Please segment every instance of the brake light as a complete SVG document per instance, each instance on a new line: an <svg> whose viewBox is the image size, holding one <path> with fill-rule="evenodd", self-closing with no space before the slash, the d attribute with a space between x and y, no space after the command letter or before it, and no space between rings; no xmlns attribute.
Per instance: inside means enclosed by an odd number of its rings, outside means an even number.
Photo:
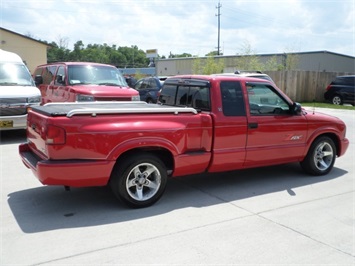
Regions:
<svg viewBox="0 0 355 266"><path fill-rule="evenodd" d="M57 144L65 144L66 136L65 130L62 128L52 125L48 125L47 128L45 136L46 136L46 144L54 145Z"/></svg>
<svg viewBox="0 0 355 266"><path fill-rule="evenodd" d="M328 85L326 89L327 92L331 87L331 85Z"/></svg>

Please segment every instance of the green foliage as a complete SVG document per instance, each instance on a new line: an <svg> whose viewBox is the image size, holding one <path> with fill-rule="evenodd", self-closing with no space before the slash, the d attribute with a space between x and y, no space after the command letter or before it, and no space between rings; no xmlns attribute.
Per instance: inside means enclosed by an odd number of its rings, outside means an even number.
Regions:
<svg viewBox="0 0 355 266"><path fill-rule="evenodd" d="M224 61L223 59L217 59L213 57L208 57L205 59L197 58L193 60L192 73L195 74L202 74L207 75L211 74L222 73L225 66Z"/></svg>
<svg viewBox="0 0 355 266"><path fill-rule="evenodd" d="M147 76L141 73L139 72L141 71L137 71L134 76L134 77L138 82L138 80L143 78Z"/></svg>
<svg viewBox="0 0 355 266"><path fill-rule="evenodd" d="M221 52L219 55L217 51L212 51L205 55L206 56L214 56L223 55Z"/></svg>
<svg viewBox="0 0 355 266"><path fill-rule="evenodd" d="M51 47L47 51L47 58L48 62L69 61L81 61L102 63L114 65L121 68L130 67L148 67L149 60L143 50L139 50L137 46L125 47L118 47L118 48L114 45L110 46L106 44L101 45L99 44L89 44L85 47L84 43L80 40L74 44L74 49L71 51L61 44L63 42L60 42L60 45L54 42L50 43Z"/></svg>
<svg viewBox="0 0 355 266"><path fill-rule="evenodd" d="M171 51L168 57L169 58L181 58L192 57L192 55L188 53L178 54L172 54Z"/></svg>
<svg viewBox="0 0 355 266"><path fill-rule="evenodd" d="M264 63L261 62L260 59L255 50L253 50L249 42L245 41L240 48L240 53L236 53L240 55L240 57L236 59L235 68L239 70L264 71L268 71L291 70L295 70L299 62L299 58L297 54L291 52L287 53L284 53L284 57L281 63L278 61L276 56L274 56L266 62Z"/></svg>
<svg viewBox="0 0 355 266"><path fill-rule="evenodd" d="M244 42L241 46L242 56L236 59L236 69L241 70L261 71L264 70L264 65L260 62L259 58L256 54L256 52L252 50L251 46L248 42Z"/></svg>
<svg viewBox="0 0 355 266"><path fill-rule="evenodd" d="M271 58L265 63L264 70L271 71L279 71L284 69L284 66L280 63L278 61L277 56L274 56Z"/></svg>
<svg viewBox="0 0 355 266"><path fill-rule="evenodd" d="M289 54L285 54L285 70L295 70L299 62L299 56L293 53L287 53Z"/></svg>

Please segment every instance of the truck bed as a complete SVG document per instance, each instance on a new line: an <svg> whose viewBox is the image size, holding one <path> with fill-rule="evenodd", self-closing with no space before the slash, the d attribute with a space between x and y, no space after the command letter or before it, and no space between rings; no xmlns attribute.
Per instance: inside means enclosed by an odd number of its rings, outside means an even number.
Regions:
<svg viewBox="0 0 355 266"><path fill-rule="evenodd" d="M48 116L55 117L60 116L64 116L71 117L75 115L79 115L88 114L94 116L98 114L141 113L172 113L176 114L181 113L191 113L195 114L197 113L196 109L192 108L186 107L165 106L156 104L148 104L145 102L91 102L87 103L50 103L43 106L39 106L31 108L35 111Z"/></svg>

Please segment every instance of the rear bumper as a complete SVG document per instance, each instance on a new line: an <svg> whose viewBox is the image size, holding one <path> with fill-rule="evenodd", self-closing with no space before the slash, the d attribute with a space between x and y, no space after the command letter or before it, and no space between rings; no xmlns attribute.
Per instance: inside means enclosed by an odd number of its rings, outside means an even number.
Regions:
<svg viewBox="0 0 355 266"><path fill-rule="evenodd" d="M28 144L24 143L19 145L19 153L23 162L34 174L41 183L45 185L60 185L76 187L103 186L107 185L113 168L116 161L79 160L43 160L31 151Z"/></svg>
<svg viewBox="0 0 355 266"><path fill-rule="evenodd" d="M0 117L0 121L4 123L1 124L4 124L5 122L9 123L9 122L13 125L9 127L0 127L0 130L13 130L22 129L26 129L27 125L27 114L24 115L12 116L2 116Z"/></svg>

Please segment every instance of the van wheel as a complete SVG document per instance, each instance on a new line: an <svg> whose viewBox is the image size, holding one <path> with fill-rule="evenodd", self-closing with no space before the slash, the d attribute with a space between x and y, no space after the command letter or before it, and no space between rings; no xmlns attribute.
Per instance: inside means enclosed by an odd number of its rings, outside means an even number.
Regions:
<svg viewBox="0 0 355 266"><path fill-rule="evenodd" d="M343 105L343 101L341 96L337 95L335 95L334 97L333 95L332 102L333 104L338 105Z"/></svg>
<svg viewBox="0 0 355 266"><path fill-rule="evenodd" d="M336 148L333 140L328 137L324 136L316 139L312 144L305 159L300 163L304 171L310 174L318 176L320 175L324 175L328 173L332 170L335 161L336 155Z"/></svg>
<svg viewBox="0 0 355 266"><path fill-rule="evenodd" d="M135 208L147 207L158 201L162 195L166 187L167 179L167 171L165 166L158 157L147 153L128 157L118 163L115 167L111 176L110 183L111 188L117 198L119 199L129 206Z"/></svg>

